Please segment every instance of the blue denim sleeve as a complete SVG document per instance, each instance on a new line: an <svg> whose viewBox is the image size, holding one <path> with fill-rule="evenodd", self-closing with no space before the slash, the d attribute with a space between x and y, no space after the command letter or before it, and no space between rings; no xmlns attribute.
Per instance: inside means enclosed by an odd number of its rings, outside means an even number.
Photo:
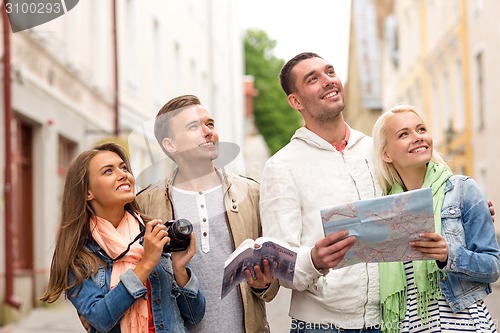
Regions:
<svg viewBox="0 0 500 333"><path fill-rule="evenodd" d="M99 287L95 281L90 278L84 280L82 289L78 293L79 285L72 288L67 294L68 299L72 302L79 314L86 318L90 325L100 332L107 332L117 325L125 312L130 308L137 298L144 296L148 290L140 281L132 271L133 270L129 270L121 276L121 281L112 290L107 293Z"/></svg>
<svg viewBox="0 0 500 333"><path fill-rule="evenodd" d="M487 203L476 182L469 177L465 182L461 200L462 204L462 222L464 230L465 246L458 244L450 244L448 263L444 270L460 274L461 278L472 281L487 283L495 282L500 277L500 252L494 227Z"/></svg>
<svg viewBox="0 0 500 333"><path fill-rule="evenodd" d="M129 293L135 298L133 299L137 299L145 295L147 291L147 289L144 284L131 269L128 269L125 273L120 276L120 279Z"/></svg>
<svg viewBox="0 0 500 333"><path fill-rule="evenodd" d="M180 312L184 320L189 323L195 325L199 323L204 318L206 301L204 296L199 288L199 281L190 268L187 268L190 278L187 284L183 288L179 287L174 281L175 286L173 289L173 295L175 295Z"/></svg>

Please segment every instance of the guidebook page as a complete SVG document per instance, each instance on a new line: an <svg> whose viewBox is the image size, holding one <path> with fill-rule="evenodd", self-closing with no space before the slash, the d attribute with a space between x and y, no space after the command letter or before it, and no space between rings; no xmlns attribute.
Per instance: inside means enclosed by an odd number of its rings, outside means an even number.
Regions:
<svg viewBox="0 0 500 333"><path fill-rule="evenodd" d="M248 239L242 242L234 252L226 259L224 273L221 296L223 298L237 285L246 280L245 270L249 269L255 279L254 265L260 265L263 272L262 260L266 258L269 262L272 276L281 279L293 282L293 278L297 253L288 246L285 242L269 237L261 237L256 240Z"/></svg>

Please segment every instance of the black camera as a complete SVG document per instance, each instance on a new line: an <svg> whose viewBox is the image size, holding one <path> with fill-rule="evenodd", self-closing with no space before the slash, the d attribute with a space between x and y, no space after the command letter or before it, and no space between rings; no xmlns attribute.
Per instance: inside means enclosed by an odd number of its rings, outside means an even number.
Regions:
<svg viewBox="0 0 500 333"><path fill-rule="evenodd" d="M190 243L190 236L193 230L193 226L189 220L180 218L182 219L171 220L166 222L165 224L167 228L168 236L170 239L170 243L164 246L163 252L171 252L184 251L189 247Z"/></svg>

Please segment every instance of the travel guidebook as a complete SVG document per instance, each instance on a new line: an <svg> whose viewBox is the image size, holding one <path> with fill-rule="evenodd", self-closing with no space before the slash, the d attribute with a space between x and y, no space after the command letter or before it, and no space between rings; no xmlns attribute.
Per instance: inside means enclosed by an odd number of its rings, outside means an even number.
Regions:
<svg viewBox="0 0 500 333"><path fill-rule="evenodd" d="M324 207L320 209L325 235L341 230L349 230L349 236L353 235L357 237L352 247L335 269L363 262L398 262L429 259L419 252L412 249L409 243L420 238L419 234L423 232L435 232L432 192L430 188L416 190L343 204Z"/></svg>
<svg viewBox="0 0 500 333"><path fill-rule="evenodd" d="M277 278L293 282L294 272L297 254L287 243L271 237L260 237L255 240L247 239L241 243L231 255L226 259L225 264L222 288L221 299L225 297L236 285L246 280L245 270L249 269L255 279L254 266L258 264L263 271L262 262L263 259L268 259L272 275Z"/></svg>

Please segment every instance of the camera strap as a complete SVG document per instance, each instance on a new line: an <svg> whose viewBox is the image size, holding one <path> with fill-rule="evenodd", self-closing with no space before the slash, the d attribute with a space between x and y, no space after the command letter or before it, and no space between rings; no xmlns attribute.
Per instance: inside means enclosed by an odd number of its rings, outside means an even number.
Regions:
<svg viewBox="0 0 500 333"><path fill-rule="evenodd" d="M113 262L119 260L125 256L130 250L131 246L137 241L144 236L145 232L145 227L142 221L138 218L136 214L132 212L127 210L127 212L128 212L138 221L140 230L141 230L139 234L135 237L133 241L129 243L126 250L125 250L119 255L115 258L110 258Z"/></svg>

